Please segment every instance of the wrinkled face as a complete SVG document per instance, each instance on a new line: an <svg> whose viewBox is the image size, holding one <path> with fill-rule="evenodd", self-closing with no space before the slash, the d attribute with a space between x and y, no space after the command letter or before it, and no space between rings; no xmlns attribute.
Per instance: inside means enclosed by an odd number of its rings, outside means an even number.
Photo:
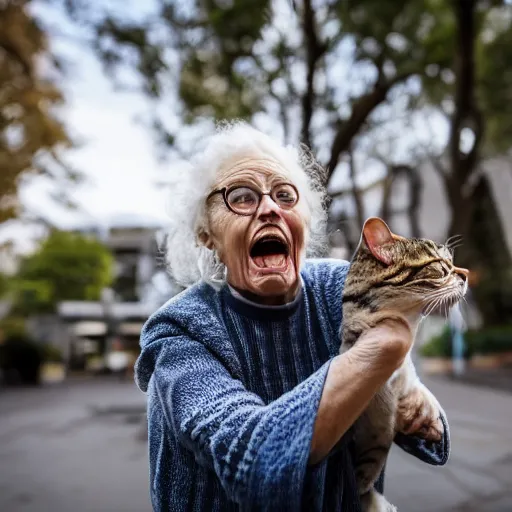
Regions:
<svg viewBox="0 0 512 512"><path fill-rule="evenodd" d="M285 184L293 184L290 175L275 160L259 156L252 157L246 156L232 159L221 168L214 190L226 188L231 191L234 187L246 187L258 192L267 193L274 190L273 198L264 194L254 213L247 215L238 214L227 207L222 193L213 194L207 201L208 232L199 234L200 239L208 248L215 249L221 261L226 265L228 283L249 298L266 304L281 304L292 300L298 289L300 283L299 272L305 248L305 241L309 218L308 207L300 196L294 207L286 207L288 193ZM254 196L245 194L244 189L240 188L238 192L230 194L230 199L233 205L243 207L252 201L255 207ZM282 206L278 205L275 200L282 201Z"/></svg>

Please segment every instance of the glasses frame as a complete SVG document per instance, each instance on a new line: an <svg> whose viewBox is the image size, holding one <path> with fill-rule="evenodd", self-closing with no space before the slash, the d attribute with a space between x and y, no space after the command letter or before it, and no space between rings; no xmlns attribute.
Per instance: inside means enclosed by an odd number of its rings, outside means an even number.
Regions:
<svg viewBox="0 0 512 512"><path fill-rule="evenodd" d="M222 194L223 199L226 206L229 210L237 215L246 216L252 216L258 209L261 203L261 200L264 195L270 196L274 203L281 209L287 210L295 207L299 200L299 193L296 186L287 182L282 182L273 186L271 190L267 192L263 192L249 185L234 185L214 190L207 196L206 201L207 201L216 194ZM228 200L228 196L231 191L238 188L246 188L255 193L258 197L258 203L255 209L252 213L242 213L233 209ZM288 208L284 208L276 201L272 195L273 191L278 187L283 185L290 186L296 193L296 202Z"/></svg>

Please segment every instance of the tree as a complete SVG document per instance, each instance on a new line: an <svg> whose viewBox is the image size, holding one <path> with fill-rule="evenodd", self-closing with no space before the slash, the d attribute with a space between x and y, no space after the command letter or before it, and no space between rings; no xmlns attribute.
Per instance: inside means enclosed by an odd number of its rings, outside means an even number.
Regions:
<svg viewBox="0 0 512 512"><path fill-rule="evenodd" d="M457 255L460 266L467 266L479 276L474 292L486 325L506 324L512 321L512 259L507 247L500 217L496 208L487 176L481 172L481 154L488 155L500 148L507 148L505 140L510 132L512 111L503 87L507 81L493 63L503 64L504 54L510 56L510 49L502 45L510 39L512 11L507 7L509 20L504 25L497 17L502 10L489 11L485 3L474 0L455 0L453 4L454 21L453 42L455 49L453 57L454 82L452 87L434 92L427 86L432 99L444 95L441 101L449 100L453 111L449 116L448 165L443 165L439 159L435 166L442 180L451 209L452 216L448 235L461 235L465 243ZM465 137L472 139L469 145L465 144ZM508 87L512 86L512 80L509 76Z"/></svg>
<svg viewBox="0 0 512 512"><path fill-rule="evenodd" d="M34 253L22 260L18 273L12 281L11 291L14 297L14 306L16 310L26 313L50 312L54 310L58 302L66 300L99 300L102 289L106 287L112 282L113 268L113 258L108 248L95 239L79 234L57 231L53 231L42 243Z"/></svg>
<svg viewBox="0 0 512 512"><path fill-rule="evenodd" d="M438 35L435 25L419 30L429 16L435 18L438 1L410 1L397 5L370 0L359 2L321 2L314 8L310 0L304 0L293 10L289 1L234 0L229 2L196 1L189 9L176 1L160 0L158 13L145 21L135 23L110 13L96 28L95 48L111 74L134 63L141 79L142 90L155 99L163 98L168 106L169 94L180 99L178 111L161 110L154 123L163 140L175 145L180 142L177 130L172 130L168 121L171 114L178 114L185 123L200 123L206 119L247 118L264 114L274 121L279 118L285 139L300 139L316 150L323 149L324 160L332 176L343 152L347 151L356 134L364 128L377 107L385 102L390 91L414 76L425 74L426 67L434 65L443 70L449 62L446 53L431 50ZM350 66L355 70L353 83L344 82Z"/></svg>
<svg viewBox="0 0 512 512"><path fill-rule="evenodd" d="M63 102L63 96L52 76L59 72L59 63L49 50L47 35L30 11L30 0L5 0L0 3L0 223L19 215L20 207L17 195L21 180L27 176L37 174L47 176L58 185L64 186L79 179L79 174L71 169L62 159L62 151L71 146L71 141L65 127L57 115L58 108ZM63 195L59 192L54 195L62 201Z"/></svg>
<svg viewBox="0 0 512 512"><path fill-rule="evenodd" d="M403 123L396 128L397 113L410 120L413 113L429 109L445 115L451 136L423 157L439 163L448 158L448 166L438 165L452 212L449 233L462 234L466 241L459 254L465 265L485 270L485 258L476 249L482 240L482 229L477 240L473 227L477 204L489 204L486 189L475 185L485 178L477 178L481 156L509 148L512 125L512 75L503 71L512 57L511 6L502 0L407 0L403 2L382 2L375 0L318 1L198 0L187 5L176 0L159 0L157 12L137 23L109 12L97 26L94 47L112 75L135 64L143 91L159 105L152 122L160 140L175 150L184 148L181 135L189 124L201 137L208 119L243 118L279 126L284 139L306 142L327 168L329 181L342 169L348 169L357 215L362 218L361 193L354 164L357 155L366 154L371 161L388 132L397 131L396 140L387 145L385 160L384 195L398 176L411 180L411 190L418 191L418 154L406 147ZM506 272L511 260L500 236L501 224L496 212L487 207L478 211L485 212L497 238L487 245L487 261L498 261ZM417 192L407 210L417 233ZM497 314L486 315L486 323L496 322ZM470 150L462 148L469 137L474 139ZM506 295L501 287L493 300ZM331 188L333 199L340 194ZM390 212L385 203L383 213Z"/></svg>

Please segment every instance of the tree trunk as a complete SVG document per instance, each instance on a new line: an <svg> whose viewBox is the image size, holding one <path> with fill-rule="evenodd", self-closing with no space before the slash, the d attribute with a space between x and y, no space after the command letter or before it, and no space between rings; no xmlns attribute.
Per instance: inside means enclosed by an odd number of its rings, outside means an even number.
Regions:
<svg viewBox="0 0 512 512"><path fill-rule="evenodd" d="M449 235L462 235L463 243L455 257L456 264L470 269L476 277L474 296L482 316L485 327L512 322L512 260L505 241L500 217L496 208L491 188L485 175L476 176L475 172L478 166L480 148L485 127L476 97L475 50L476 31L475 22L476 0L457 0L454 4L457 23L457 52L455 93L454 97L455 109L451 121L449 148L451 171L444 179L445 188L451 209L452 217L449 229ZM463 153L460 148L463 128L470 128L475 136L473 146L467 154ZM478 180L475 185L470 182L474 179Z"/></svg>
<svg viewBox="0 0 512 512"><path fill-rule="evenodd" d="M503 325L512 323L512 259L505 238L500 217L496 207L491 187L486 176L482 176L472 194L472 201L474 205L469 230L471 267L476 271L478 277L474 292L474 296L482 315L485 326Z"/></svg>

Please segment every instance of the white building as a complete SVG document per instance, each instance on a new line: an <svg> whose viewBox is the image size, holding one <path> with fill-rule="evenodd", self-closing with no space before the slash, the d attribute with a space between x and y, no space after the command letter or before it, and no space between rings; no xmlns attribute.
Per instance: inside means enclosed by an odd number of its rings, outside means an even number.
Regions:
<svg viewBox="0 0 512 512"><path fill-rule="evenodd" d="M424 165L419 172L421 183L419 215L420 236L442 242L446 239L450 218L450 211L443 184L437 171L430 165ZM504 232L509 249L512 253L512 157L488 160L482 164L483 171L487 174L494 196L497 209L500 215ZM409 184L406 177L397 177L392 186L389 224L393 231L403 236L411 236L411 228L408 215L403 211L409 203ZM365 218L380 215L383 197L383 181L376 180L375 186L367 187L363 197ZM350 227L353 238L357 238L362 226L358 226L354 219L355 213L355 207L352 195L347 194L333 202L333 212L344 211L349 218Z"/></svg>

